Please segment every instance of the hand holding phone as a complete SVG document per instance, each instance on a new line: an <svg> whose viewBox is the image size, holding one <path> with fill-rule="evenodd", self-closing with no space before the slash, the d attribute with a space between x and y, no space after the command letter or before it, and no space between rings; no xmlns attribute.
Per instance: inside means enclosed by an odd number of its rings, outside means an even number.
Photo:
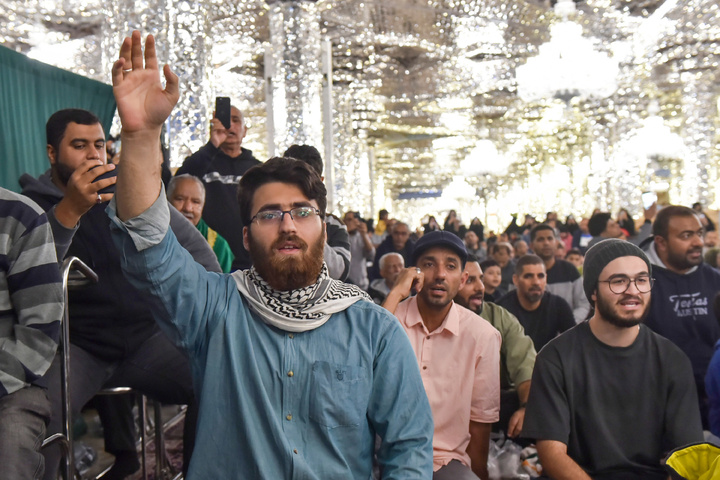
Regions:
<svg viewBox="0 0 720 480"><path fill-rule="evenodd" d="M653 204L657 203L657 195L655 192L651 192L647 191L649 192L643 192L642 195L642 200L644 209L647 210L651 208Z"/></svg>
<svg viewBox="0 0 720 480"><path fill-rule="evenodd" d="M227 130L231 127L231 106L229 97L216 97L215 116Z"/></svg>

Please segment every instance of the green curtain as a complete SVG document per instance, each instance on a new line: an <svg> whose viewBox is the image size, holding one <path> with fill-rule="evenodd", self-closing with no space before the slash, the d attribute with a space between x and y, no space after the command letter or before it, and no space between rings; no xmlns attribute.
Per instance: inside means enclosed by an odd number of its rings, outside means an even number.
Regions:
<svg viewBox="0 0 720 480"><path fill-rule="evenodd" d="M0 186L19 192L18 178L25 172L37 177L49 168L46 152L45 124L50 115L63 108L81 108L91 111L100 118L106 133L110 128L116 107L111 86L31 59L5 47L0 47Z"/></svg>

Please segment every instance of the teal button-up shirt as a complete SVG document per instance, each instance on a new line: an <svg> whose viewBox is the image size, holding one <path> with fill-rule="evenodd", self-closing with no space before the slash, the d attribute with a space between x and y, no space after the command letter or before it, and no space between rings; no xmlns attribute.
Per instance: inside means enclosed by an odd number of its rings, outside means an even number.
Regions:
<svg viewBox="0 0 720 480"><path fill-rule="evenodd" d="M132 284L154 296L153 312L162 329L189 354L200 408L195 448L187 478L248 479L371 479L376 434L383 441L377 453L383 479L431 479L433 420L411 344L396 318L371 302L360 301L332 317L321 327L301 333L285 332L267 324L249 307L230 276L206 272L177 242L164 217L167 202L157 202L141 215L123 224L115 215L112 203L108 210L113 222L113 238L123 252L122 267Z"/></svg>

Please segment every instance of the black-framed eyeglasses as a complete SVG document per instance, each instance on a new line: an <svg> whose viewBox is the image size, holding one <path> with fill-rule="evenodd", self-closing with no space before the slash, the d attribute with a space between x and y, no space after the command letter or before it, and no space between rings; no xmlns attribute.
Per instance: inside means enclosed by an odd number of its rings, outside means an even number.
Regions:
<svg viewBox="0 0 720 480"><path fill-rule="evenodd" d="M287 211L279 210L263 210L259 212L251 218L250 222L256 221L260 226L279 225L283 220L285 214L289 214L292 220L297 224L307 223L312 219L322 214L319 209L309 206L303 206L301 207L297 207Z"/></svg>
<svg viewBox="0 0 720 480"><path fill-rule="evenodd" d="M631 282L635 284L636 289L641 293L647 293L651 291L655 279L648 276L639 276L634 279L624 276L618 276L607 280L600 280L597 282L608 283L611 292L618 294L625 293L629 288Z"/></svg>

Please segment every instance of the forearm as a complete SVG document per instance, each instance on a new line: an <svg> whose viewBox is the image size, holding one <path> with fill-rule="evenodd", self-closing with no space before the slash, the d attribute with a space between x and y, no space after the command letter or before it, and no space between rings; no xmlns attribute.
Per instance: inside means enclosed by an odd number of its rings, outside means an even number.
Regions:
<svg viewBox="0 0 720 480"><path fill-rule="evenodd" d="M121 138L123 147L120 156L120 167L116 190L117 214L120 219L124 221L137 216L151 206L159 196L161 183L161 165L160 132L158 128L129 133L122 131Z"/></svg>
<svg viewBox="0 0 720 480"><path fill-rule="evenodd" d="M525 406L527 403L529 395L531 382L532 381L528 380L520 384L516 387L519 400L521 406Z"/></svg>
<svg viewBox="0 0 720 480"><path fill-rule="evenodd" d="M471 422L470 430L471 436L470 442L467 449L467 452L471 460L471 468L474 473L483 480L488 480L489 476L487 466L491 426L491 424L487 423Z"/></svg>
<svg viewBox="0 0 720 480"><path fill-rule="evenodd" d="M395 314L398 304L403 301L406 297L399 291L394 289L390 291L382 305L383 309L384 308L392 314Z"/></svg>
<svg viewBox="0 0 720 480"><path fill-rule="evenodd" d="M541 440L537 442L537 448L540 462L543 467L543 474L555 480L591 480L591 478L574 460L567 455L567 446L560 442L552 440Z"/></svg>

